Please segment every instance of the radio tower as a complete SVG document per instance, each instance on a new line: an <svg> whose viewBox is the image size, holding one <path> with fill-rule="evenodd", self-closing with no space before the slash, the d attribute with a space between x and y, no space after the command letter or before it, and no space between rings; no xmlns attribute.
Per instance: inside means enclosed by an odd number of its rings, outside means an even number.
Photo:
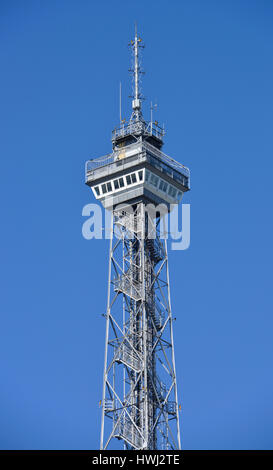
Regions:
<svg viewBox="0 0 273 470"><path fill-rule="evenodd" d="M86 165L86 184L91 187L94 195L111 214L112 220L110 240L108 291L106 318L105 356L103 382L101 434L100 449L120 448L129 449L180 449L179 411L173 338L173 321L171 308L167 245L166 236L162 238L162 227L167 213L181 201L183 193L189 190L189 170L162 152L164 130L155 121L145 122L141 108L140 80L141 70L139 57L143 42L136 33L130 44L133 54L133 73L134 93L132 103L132 114L129 122L122 121L112 134L113 151L109 155L88 161Z"/></svg>

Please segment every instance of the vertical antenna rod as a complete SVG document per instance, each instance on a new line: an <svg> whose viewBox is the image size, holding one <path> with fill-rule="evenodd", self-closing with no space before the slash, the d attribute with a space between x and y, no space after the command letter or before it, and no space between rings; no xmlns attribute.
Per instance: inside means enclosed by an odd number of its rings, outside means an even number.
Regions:
<svg viewBox="0 0 273 470"><path fill-rule="evenodd" d="M129 70L134 73L134 91L132 104L133 112L132 117L139 119L141 115L141 97L139 89L140 75L142 72L140 67L139 58L139 48L145 46L141 46L140 43L142 40L138 37L137 32L137 26L135 26L135 35L134 40L132 40L130 44L133 48L133 52L134 66L133 70Z"/></svg>
<svg viewBox="0 0 273 470"><path fill-rule="evenodd" d="M138 52L138 42L137 31L137 27L135 27L135 31L134 50L134 81L135 87L134 98L133 107L136 108L140 108L139 91L139 71Z"/></svg>

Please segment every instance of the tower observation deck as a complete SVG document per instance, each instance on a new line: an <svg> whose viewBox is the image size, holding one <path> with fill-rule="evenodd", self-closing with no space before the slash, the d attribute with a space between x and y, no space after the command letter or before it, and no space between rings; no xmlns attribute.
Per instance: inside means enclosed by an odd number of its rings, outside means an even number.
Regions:
<svg viewBox="0 0 273 470"><path fill-rule="evenodd" d="M132 102L132 115L127 123L123 122L112 133L112 153L86 162L85 173L86 184L90 186L96 199L112 214L109 261L108 291L106 318L105 358L103 376L102 413L100 449L118 448L122 445L124 449L180 449L179 409L175 367L175 363L167 247L167 240L160 237L159 226L173 206L181 201L183 194L190 189L190 173L188 168L162 152L164 132L157 122L145 121L142 112L142 96L140 92L140 79L141 71L139 58L142 42L136 33L130 44L133 52L134 95Z"/></svg>

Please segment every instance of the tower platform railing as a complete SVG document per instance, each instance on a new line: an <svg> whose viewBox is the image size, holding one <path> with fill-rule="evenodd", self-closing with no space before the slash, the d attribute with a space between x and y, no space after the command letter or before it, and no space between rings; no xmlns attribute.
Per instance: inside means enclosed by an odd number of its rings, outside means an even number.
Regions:
<svg viewBox="0 0 273 470"><path fill-rule="evenodd" d="M129 121L129 123L123 125L119 128L115 128L112 132L112 142L119 138L125 137L129 135L135 135L142 134L146 136L151 135L161 140L165 134L164 130L158 124L154 122L150 122L148 123L144 121L138 120L140 121Z"/></svg>
<svg viewBox="0 0 273 470"><path fill-rule="evenodd" d="M186 177L186 184L189 189L190 170L187 167L173 159L147 142L137 142L135 143L114 151L110 154L95 159L87 160L85 168L85 173L86 181L91 180L95 177L104 176L118 170L123 170L127 165L131 166L139 163L146 162L156 167L159 171L167 173L173 178L179 181Z"/></svg>

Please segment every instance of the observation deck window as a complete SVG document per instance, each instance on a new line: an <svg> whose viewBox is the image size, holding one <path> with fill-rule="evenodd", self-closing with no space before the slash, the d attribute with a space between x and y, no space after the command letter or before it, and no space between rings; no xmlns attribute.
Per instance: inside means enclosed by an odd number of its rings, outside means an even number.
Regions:
<svg viewBox="0 0 273 470"><path fill-rule="evenodd" d="M132 184L131 177L131 175L127 175L126 178L127 185L128 185Z"/></svg>
<svg viewBox="0 0 273 470"><path fill-rule="evenodd" d="M167 187L168 187L167 183L161 179L160 181L159 188L162 192L166 192L167 191Z"/></svg>
<svg viewBox="0 0 273 470"><path fill-rule="evenodd" d="M172 186L170 186L169 189L168 194L173 198L175 198L177 193L177 190Z"/></svg>
<svg viewBox="0 0 273 470"><path fill-rule="evenodd" d="M134 172L131 176L132 182L132 183L136 183L137 182L136 175Z"/></svg>
<svg viewBox="0 0 273 470"><path fill-rule="evenodd" d="M154 187L157 187L159 179L156 175L152 174L151 173L150 182Z"/></svg>

